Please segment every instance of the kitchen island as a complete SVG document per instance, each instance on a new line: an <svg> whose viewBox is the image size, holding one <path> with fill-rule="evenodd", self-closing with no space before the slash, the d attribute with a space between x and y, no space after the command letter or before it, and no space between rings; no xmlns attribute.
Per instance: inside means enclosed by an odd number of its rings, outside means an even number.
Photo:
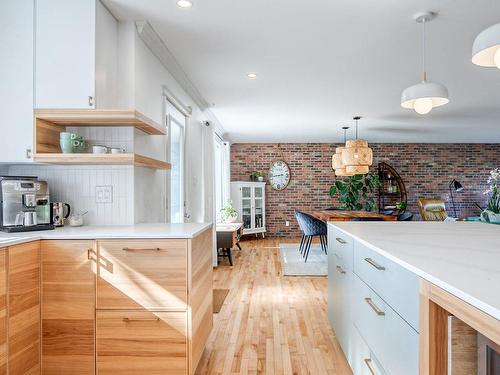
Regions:
<svg viewBox="0 0 500 375"><path fill-rule="evenodd" d="M449 365L448 328L448 316L453 315L497 345L500 341L500 248L498 241L500 230L499 226L465 222L346 222L342 223L329 223L329 316L343 350L355 374L362 374L366 371L390 374L445 374Z"/></svg>
<svg viewBox="0 0 500 375"><path fill-rule="evenodd" d="M140 224L131 226L92 226L75 228L65 227L50 231L0 234L0 309L0 369L18 374L119 374L148 373L193 374L203 351L212 327L212 251L214 234L212 224Z"/></svg>

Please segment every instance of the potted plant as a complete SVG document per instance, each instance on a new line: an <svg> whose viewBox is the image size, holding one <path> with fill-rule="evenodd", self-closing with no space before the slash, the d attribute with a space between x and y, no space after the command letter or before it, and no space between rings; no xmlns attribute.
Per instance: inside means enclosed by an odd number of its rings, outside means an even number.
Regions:
<svg viewBox="0 0 500 375"><path fill-rule="evenodd" d="M407 207L407 206L406 202L400 201L398 202L397 202L395 206L397 210L402 211L404 211Z"/></svg>
<svg viewBox="0 0 500 375"><path fill-rule="evenodd" d="M487 207L481 214L481 220L484 221L494 223L500 223L500 192L499 188L500 174L500 169L498 168L491 171L488 179L489 189L483 193L488 196Z"/></svg>
<svg viewBox="0 0 500 375"><path fill-rule="evenodd" d="M375 200L372 195L373 191L380 186L379 176L371 173L364 175L359 174L352 176L350 176L345 180L336 179L335 184L330 187L329 194L332 198L337 194L341 207L342 208L348 210L362 210L364 206L366 211L373 211L375 207Z"/></svg>
<svg viewBox="0 0 500 375"><path fill-rule="evenodd" d="M253 171L250 175L250 180L253 181L257 181L262 182L263 180L263 174L261 172L257 171Z"/></svg>
<svg viewBox="0 0 500 375"><path fill-rule="evenodd" d="M237 212L233 206L231 201L228 201L221 210L221 217L223 222L226 223L232 223L236 221L238 216Z"/></svg>

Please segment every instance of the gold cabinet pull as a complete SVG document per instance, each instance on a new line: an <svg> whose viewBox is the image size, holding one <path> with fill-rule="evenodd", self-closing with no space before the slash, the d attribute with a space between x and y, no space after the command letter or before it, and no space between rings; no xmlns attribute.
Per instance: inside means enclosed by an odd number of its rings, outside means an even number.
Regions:
<svg viewBox="0 0 500 375"><path fill-rule="evenodd" d="M365 298L366 303L374 310L377 315L381 316L385 316L385 312L380 309L373 301L371 298Z"/></svg>
<svg viewBox="0 0 500 375"><path fill-rule="evenodd" d="M343 269L341 266L336 266L337 271L342 274L346 274L346 271L344 270Z"/></svg>
<svg viewBox="0 0 500 375"><path fill-rule="evenodd" d="M347 244L347 242L343 239L339 237L337 237L336 240L338 242L341 244Z"/></svg>
<svg viewBox="0 0 500 375"><path fill-rule="evenodd" d="M364 361L369 370L372 375L377 375L373 367L372 360L369 358L365 358Z"/></svg>
<svg viewBox="0 0 500 375"><path fill-rule="evenodd" d="M380 270L382 271L386 269L385 267L379 264L372 259L370 258L365 258L366 263L367 262L378 270Z"/></svg>
<svg viewBox="0 0 500 375"><path fill-rule="evenodd" d="M160 320L161 319L157 317L155 318L130 318L126 317L122 319L124 320L122 321L127 322L141 322L154 321L159 322Z"/></svg>
<svg viewBox="0 0 500 375"><path fill-rule="evenodd" d="M121 249L124 251L160 251L161 249L157 247L158 248L131 248L125 247Z"/></svg>

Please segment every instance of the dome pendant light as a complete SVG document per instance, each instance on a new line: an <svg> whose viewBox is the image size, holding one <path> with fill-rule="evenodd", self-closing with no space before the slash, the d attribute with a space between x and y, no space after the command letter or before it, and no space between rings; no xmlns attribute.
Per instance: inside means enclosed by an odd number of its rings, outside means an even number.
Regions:
<svg viewBox="0 0 500 375"><path fill-rule="evenodd" d="M345 166L348 175L365 174L369 173L369 166L371 166L373 162L373 154L372 149L368 147L368 143L366 140L358 139L358 122L361 118L359 115L352 118L355 120L356 138L355 140L348 140L345 145L345 148L342 152L342 161Z"/></svg>
<svg viewBox="0 0 500 375"><path fill-rule="evenodd" d="M416 22L422 24L422 82L407 88L402 92L401 99L401 107L409 109L413 109L419 114L423 115L428 113L435 107L441 106L449 102L448 90L445 86L439 83L431 82L427 82L427 74L425 68L425 24L435 18L438 14L431 12L418 13L414 18Z"/></svg>
<svg viewBox="0 0 500 375"><path fill-rule="evenodd" d="M332 157L332 167L335 172L335 175L339 177L348 176L350 175L346 172L346 168L342 162L342 154L345 149L345 147L337 147L335 151L335 153ZM346 132L350 128L345 126L341 128L344 130L344 145L345 145L347 138Z"/></svg>
<svg viewBox="0 0 500 375"><path fill-rule="evenodd" d="M484 30L475 38L472 49L472 63L479 66L486 67L496 67L500 70L500 23L492 26Z"/></svg>

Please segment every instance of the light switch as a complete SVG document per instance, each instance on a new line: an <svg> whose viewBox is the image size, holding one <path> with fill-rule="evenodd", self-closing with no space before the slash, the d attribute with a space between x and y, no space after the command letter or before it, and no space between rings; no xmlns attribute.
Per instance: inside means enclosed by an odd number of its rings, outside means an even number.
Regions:
<svg viewBox="0 0 500 375"><path fill-rule="evenodd" d="M113 190L112 186L96 186L95 189L95 202L98 203L112 203L113 201Z"/></svg>

